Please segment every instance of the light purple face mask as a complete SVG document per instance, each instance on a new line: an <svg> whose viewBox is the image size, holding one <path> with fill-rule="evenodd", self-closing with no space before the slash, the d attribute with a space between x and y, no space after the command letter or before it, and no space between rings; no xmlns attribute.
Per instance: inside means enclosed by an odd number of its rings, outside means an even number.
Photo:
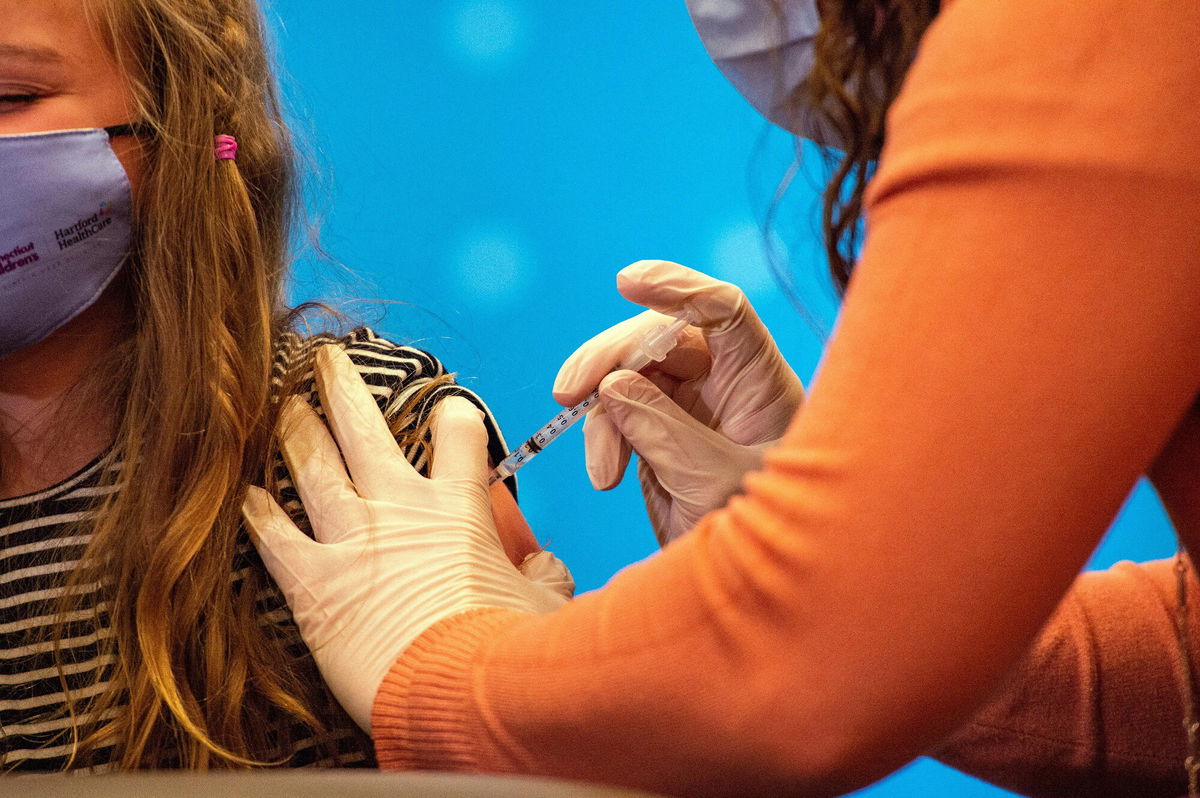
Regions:
<svg viewBox="0 0 1200 798"><path fill-rule="evenodd" d="M41 341L95 303L120 270L130 249L132 201L129 179L110 145L110 136L130 134L129 126L113 128L62 131L24 135L0 136L0 358Z"/></svg>
<svg viewBox="0 0 1200 798"><path fill-rule="evenodd" d="M781 20L776 8L779 4L770 0L685 0L693 23L710 57L727 78L750 104L771 122L797 135L834 147L841 144L837 133L813 107L801 107L789 110L786 104L793 91L808 79L814 65L814 42L822 26L816 0L791 0Z"/></svg>

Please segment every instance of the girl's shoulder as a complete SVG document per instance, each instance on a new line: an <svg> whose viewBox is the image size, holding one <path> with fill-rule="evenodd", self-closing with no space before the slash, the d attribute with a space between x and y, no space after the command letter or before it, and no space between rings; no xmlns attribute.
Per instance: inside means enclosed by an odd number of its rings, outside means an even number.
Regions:
<svg viewBox="0 0 1200 798"><path fill-rule="evenodd" d="M301 384L312 381L312 358L321 346L334 345L344 349L358 368L360 374L368 384L395 389L412 382L439 378L447 375L445 368L435 356L416 347L399 344L379 335L369 327L358 327L343 335L325 332L307 336L291 330L282 334L276 344L273 366L273 385L279 390L291 376L293 383L298 375Z"/></svg>
<svg viewBox="0 0 1200 798"><path fill-rule="evenodd" d="M320 346L334 345L344 349L367 385L410 461L421 471L427 466L427 423L431 412L438 402L451 396L461 396L472 402L483 412L489 435L489 456L493 462L499 462L507 453L506 445L497 422L484 401L473 391L458 384L453 373L448 371L438 358L419 348L394 342L366 327L358 327L343 335L324 332L308 336L295 332L284 332L277 341L272 370L272 388L276 396L293 394L303 397L324 418L324 412L313 374L313 357Z"/></svg>

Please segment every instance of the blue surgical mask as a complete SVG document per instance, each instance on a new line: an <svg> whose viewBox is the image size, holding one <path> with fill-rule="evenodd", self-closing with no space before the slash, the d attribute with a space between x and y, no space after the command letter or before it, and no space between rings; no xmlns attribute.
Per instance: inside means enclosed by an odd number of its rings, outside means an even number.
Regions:
<svg viewBox="0 0 1200 798"><path fill-rule="evenodd" d="M134 128L123 126L113 128L74 130L0 137L0 358L41 341L94 304L119 272L130 250L132 201L129 179L109 143L112 136L134 134Z"/></svg>
<svg viewBox="0 0 1200 798"><path fill-rule="evenodd" d="M808 78L814 63L813 45L820 28L820 18L815 0L788 1L782 25L769 0L686 0L694 24L711 59L749 103L771 122L797 135L834 147L841 143L837 135L814 109L786 108L785 103L792 92Z"/></svg>

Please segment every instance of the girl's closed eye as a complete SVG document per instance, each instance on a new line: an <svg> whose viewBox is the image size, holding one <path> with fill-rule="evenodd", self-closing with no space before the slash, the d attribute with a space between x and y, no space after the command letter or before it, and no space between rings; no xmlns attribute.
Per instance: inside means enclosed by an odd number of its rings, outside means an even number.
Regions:
<svg viewBox="0 0 1200 798"><path fill-rule="evenodd" d="M4 113L21 110L30 106L38 100L42 96L36 93L21 91L6 91L0 88L0 113Z"/></svg>

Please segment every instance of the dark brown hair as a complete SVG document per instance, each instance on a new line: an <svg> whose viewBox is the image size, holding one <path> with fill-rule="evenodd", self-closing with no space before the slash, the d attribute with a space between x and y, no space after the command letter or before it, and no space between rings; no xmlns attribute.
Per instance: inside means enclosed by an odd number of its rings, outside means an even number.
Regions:
<svg viewBox="0 0 1200 798"><path fill-rule="evenodd" d="M834 132L844 145L841 155L833 158L836 164L831 180L824 191L822 225L832 278L840 293L845 290L853 268L859 237L863 199L874 162L879 158L886 134L886 115L899 90L918 49L919 42L937 12L939 3L931 0L818 0L822 25L814 46L815 63L808 79L793 90L786 106L796 119L803 113L819 113L823 127ZM789 0L771 0L781 21L788 12Z"/></svg>

